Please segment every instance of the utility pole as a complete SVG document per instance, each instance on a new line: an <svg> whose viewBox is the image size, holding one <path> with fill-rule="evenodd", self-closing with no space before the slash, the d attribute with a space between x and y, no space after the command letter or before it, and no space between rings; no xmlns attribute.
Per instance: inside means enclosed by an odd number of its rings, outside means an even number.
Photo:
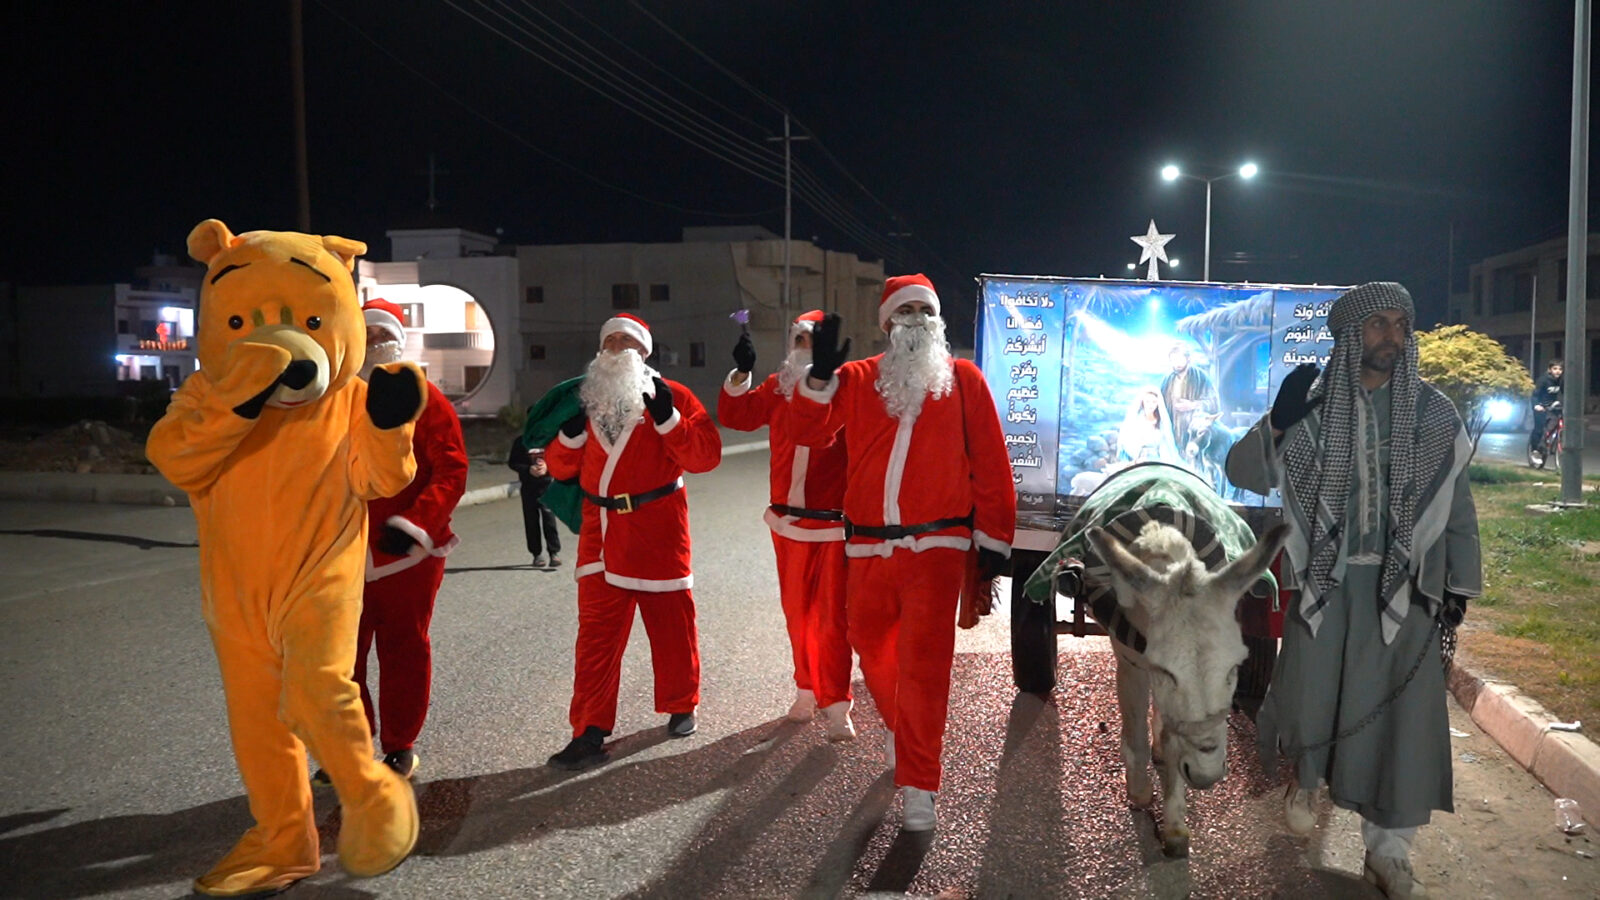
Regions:
<svg viewBox="0 0 1600 900"><path fill-rule="evenodd" d="M428 178L428 194L426 207L430 214L434 212L437 206L436 193L436 176L440 174L450 174L449 170L439 169L436 165L436 155L430 152L428 156L428 166L424 173Z"/></svg>
<svg viewBox="0 0 1600 900"><path fill-rule="evenodd" d="M1589 98L1591 22L1591 0L1575 0L1575 19L1569 200L1567 279L1568 292L1565 327L1564 352L1566 371L1574 377L1564 380L1562 403L1567 425L1563 430L1561 461L1562 488L1561 503L1565 506L1583 506L1582 456L1586 437L1586 410L1589 373L1586 325L1586 282L1588 251L1588 212Z"/></svg>
<svg viewBox="0 0 1600 900"><path fill-rule="evenodd" d="M291 63L298 213L297 221L300 232L310 232L309 189L303 41L303 0L290 0L291 32Z"/></svg>
<svg viewBox="0 0 1600 900"><path fill-rule="evenodd" d="M784 144L785 196L784 211L784 255L780 312L783 321L780 330L786 329L790 318L791 251L792 229L792 155L791 146L793 141L810 139L806 136L794 136L791 132L791 119L785 111L783 133L781 137L767 137L768 142L781 140Z"/></svg>

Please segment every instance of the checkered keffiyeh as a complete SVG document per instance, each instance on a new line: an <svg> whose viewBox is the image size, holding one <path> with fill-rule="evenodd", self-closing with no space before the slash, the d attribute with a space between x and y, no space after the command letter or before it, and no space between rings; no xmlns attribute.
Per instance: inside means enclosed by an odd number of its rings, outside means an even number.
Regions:
<svg viewBox="0 0 1600 900"><path fill-rule="evenodd" d="M1379 499L1377 428L1367 413L1360 383L1363 322L1376 311L1401 310L1414 322L1413 301L1404 287L1391 281L1359 285L1337 298L1328 318L1336 342L1328 364L1308 393L1323 402L1297 427L1291 426L1284 439L1285 502L1297 516L1306 535L1309 557L1304 577L1310 589L1302 591L1301 614L1315 632L1336 583L1332 574L1349 527L1375 526ZM1379 594L1384 642L1392 641L1408 611L1411 591L1401 591L1410 576L1413 534L1418 512L1440 488L1449 471L1460 420L1451 402L1418 376L1416 339L1411 333L1390 377L1391 421L1388 503L1389 517ZM1350 521L1346 509L1353 475L1363 491L1359 516L1372 521Z"/></svg>

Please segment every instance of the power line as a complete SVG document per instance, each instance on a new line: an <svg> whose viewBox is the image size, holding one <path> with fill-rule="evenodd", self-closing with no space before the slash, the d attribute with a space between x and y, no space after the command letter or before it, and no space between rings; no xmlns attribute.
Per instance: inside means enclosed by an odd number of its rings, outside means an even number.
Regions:
<svg viewBox="0 0 1600 900"><path fill-rule="evenodd" d="M735 213L690 208L668 201L656 199L610 182L575 165L526 139L520 134L463 100L415 67L323 0L313 0L324 10L406 71L473 116L522 146L592 183L642 202L690 215L735 219L751 219L773 214L782 208L776 207L751 212Z"/></svg>
<svg viewBox="0 0 1600 900"><path fill-rule="evenodd" d="M508 26L535 41L548 52L557 54L569 64L564 66L502 30L494 24L449 0L443 0L446 4L518 48L648 122L664 129L697 148L759 179L779 185L777 171L755 171L775 162L756 144L755 151L731 144L724 138L669 108L663 108L615 74L595 64L563 43L560 37L542 29L537 34L528 29L539 27L522 15L520 24L498 10L486 10ZM807 172L796 191L820 216L871 251L883 256L893 255L893 249L879 238L878 231L862 222L838 201ZM661 88L649 85L650 90L665 95ZM675 105L687 107L674 99ZM641 108L641 101L651 106ZM640 77L628 71L635 80ZM748 144L750 139L738 138Z"/></svg>

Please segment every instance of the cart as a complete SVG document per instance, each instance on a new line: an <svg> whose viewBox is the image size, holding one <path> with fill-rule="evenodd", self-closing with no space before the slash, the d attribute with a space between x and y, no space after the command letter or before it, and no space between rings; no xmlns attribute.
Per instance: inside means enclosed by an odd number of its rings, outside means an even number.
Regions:
<svg viewBox="0 0 1600 900"><path fill-rule="evenodd" d="M1144 281L982 274L979 283L975 355L998 405L1018 495L1018 524L1011 557L1010 617L1014 683L1021 692L1046 693L1054 688L1059 635L1105 635L1071 591L1058 592L1057 604L1035 604L1023 593L1023 584L1053 550L1082 502L1109 470L1153 458L1185 466L1205 478L1259 536L1282 518L1277 496L1254 495L1227 482L1224 467L1227 450L1267 410L1280 378L1302 362L1325 364L1333 342L1325 318L1341 287ZM1243 599L1239 615L1249 656L1239 675L1235 705L1254 715L1270 680L1288 597L1282 590L1276 597Z"/></svg>

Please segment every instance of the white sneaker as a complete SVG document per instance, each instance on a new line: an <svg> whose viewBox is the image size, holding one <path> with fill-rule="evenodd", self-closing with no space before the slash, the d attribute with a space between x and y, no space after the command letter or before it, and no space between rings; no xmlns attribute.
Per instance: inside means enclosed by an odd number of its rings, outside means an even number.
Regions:
<svg viewBox="0 0 1600 900"><path fill-rule="evenodd" d="M1302 789L1296 782L1291 782L1286 789L1284 797L1284 809L1287 826L1290 832L1298 836L1305 836L1314 832L1317 822L1317 813L1315 807L1316 791Z"/></svg>
<svg viewBox="0 0 1600 900"><path fill-rule="evenodd" d="M1411 864L1408 859L1394 856L1374 856L1370 852L1365 855L1364 864L1364 879L1373 884L1389 898L1406 898L1425 897L1426 893L1422 886L1416 882Z"/></svg>
<svg viewBox="0 0 1600 900"><path fill-rule="evenodd" d="M909 832L924 832L933 830L936 825L935 796L933 792L909 786L901 788L903 801L903 819L902 830Z"/></svg>
<svg viewBox="0 0 1600 900"><path fill-rule="evenodd" d="M851 718L852 701L846 700L825 706L822 711L827 727L827 737L830 742L844 742L856 740L856 731Z"/></svg>
<svg viewBox="0 0 1600 900"><path fill-rule="evenodd" d="M532 567L536 569L542 569L546 567L546 557L542 554L538 554L533 557L532 563Z"/></svg>
<svg viewBox="0 0 1600 900"><path fill-rule="evenodd" d="M789 721L798 722L808 722L813 719L817 706L814 692L802 689L796 691L796 696L786 716Z"/></svg>
<svg viewBox="0 0 1600 900"><path fill-rule="evenodd" d="M890 772L894 771L896 767L896 761L893 731L886 733L885 752L885 759L887 767Z"/></svg>

